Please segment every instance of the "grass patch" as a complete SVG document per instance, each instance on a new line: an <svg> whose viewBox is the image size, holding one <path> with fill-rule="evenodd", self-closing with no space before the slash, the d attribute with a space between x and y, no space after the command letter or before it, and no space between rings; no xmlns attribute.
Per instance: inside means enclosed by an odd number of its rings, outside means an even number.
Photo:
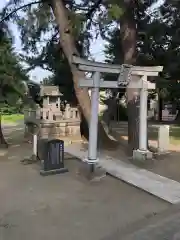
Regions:
<svg viewBox="0 0 180 240"><path fill-rule="evenodd" d="M173 126L171 127L170 128L170 143L174 145L176 145L180 144L180 126Z"/></svg>
<svg viewBox="0 0 180 240"><path fill-rule="evenodd" d="M24 119L24 115L22 114L13 114L11 115L3 115L2 118L2 122L5 123L14 123L20 120L23 120Z"/></svg>

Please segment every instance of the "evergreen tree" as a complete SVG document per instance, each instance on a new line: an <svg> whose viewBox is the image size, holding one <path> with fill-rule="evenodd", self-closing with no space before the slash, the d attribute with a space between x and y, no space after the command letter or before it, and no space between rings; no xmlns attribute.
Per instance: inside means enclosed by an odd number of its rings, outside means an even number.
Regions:
<svg viewBox="0 0 180 240"><path fill-rule="evenodd" d="M21 98L23 98L24 90L25 90L24 85L24 81L26 81L27 77L25 72L19 62L19 60L15 53L13 48L12 45L12 39L9 33L8 28L7 26L3 25L1 25L0 32L0 105L1 109L4 104L9 104L7 105L12 106ZM7 144L5 140L2 132L1 121L1 117L2 113L0 113L0 146L7 146Z"/></svg>

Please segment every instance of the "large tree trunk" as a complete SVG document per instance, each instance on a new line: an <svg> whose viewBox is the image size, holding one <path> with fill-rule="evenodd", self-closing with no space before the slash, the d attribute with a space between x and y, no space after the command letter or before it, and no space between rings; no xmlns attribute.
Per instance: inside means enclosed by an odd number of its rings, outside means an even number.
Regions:
<svg viewBox="0 0 180 240"><path fill-rule="evenodd" d="M60 43L66 57L67 57L72 73L73 77L74 87L77 99L78 99L81 109L84 114L84 115L88 122L89 122L90 116L90 105L91 107L88 91L88 89L78 87L78 82L80 78L84 78L84 73L78 70L78 68L73 64L72 63L72 58L73 54L79 55L79 54L76 48L74 38L73 40L71 24L69 19L68 12L64 5L64 3L60 0L52 0L52 9L56 19L56 21L58 25L60 37Z"/></svg>
<svg viewBox="0 0 180 240"><path fill-rule="evenodd" d="M68 15L68 10L66 9L62 0L52 0L52 4L51 6L58 25L60 37L60 42L61 46L70 66L73 77L73 80L75 92L82 112L84 116L88 123L89 125L91 113L91 104L90 99L87 88L79 88L78 85L79 79L85 78L85 74L83 72L79 71L77 67L73 64L72 63L72 58L73 54L79 56L79 54L75 45L75 40L72 33L72 28L69 16ZM99 125L99 131L101 139L110 141L104 129L100 123Z"/></svg>
<svg viewBox="0 0 180 240"><path fill-rule="evenodd" d="M2 130L2 116L0 113L0 148L7 148L8 146L8 145L4 137Z"/></svg>
<svg viewBox="0 0 180 240"><path fill-rule="evenodd" d="M125 11L123 15L120 20L120 28L121 40L122 48L124 52L124 63L129 64L135 64L136 62L136 38L137 34L136 29L136 23L134 19L134 1L130 0L124 0L124 7ZM138 149L139 145L139 90L137 89L127 89L128 115L128 152L131 156L134 149Z"/></svg>

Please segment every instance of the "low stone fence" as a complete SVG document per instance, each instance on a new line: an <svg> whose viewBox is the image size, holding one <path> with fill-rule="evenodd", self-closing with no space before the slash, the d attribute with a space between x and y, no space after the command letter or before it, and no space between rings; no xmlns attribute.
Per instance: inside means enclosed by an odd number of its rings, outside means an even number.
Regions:
<svg viewBox="0 0 180 240"><path fill-rule="evenodd" d="M25 121L35 119L43 120L49 122L58 122L61 120L68 120L66 121L73 120L78 120L80 119L80 115L78 109L76 108L69 107L68 103L64 111L56 110L56 111L50 108L42 108L44 109L38 108L37 110L27 109L24 110Z"/></svg>

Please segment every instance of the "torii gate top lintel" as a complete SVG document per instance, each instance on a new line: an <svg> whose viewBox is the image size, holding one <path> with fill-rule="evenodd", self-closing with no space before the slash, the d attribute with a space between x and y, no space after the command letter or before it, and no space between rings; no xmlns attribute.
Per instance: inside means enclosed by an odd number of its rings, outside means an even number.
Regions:
<svg viewBox="0 0 180 240"><path fill-rule="evenodd" d="M126 64L119 65L113 64L102 63L88 60L85 60L79 57L75 56L73 56L72 61L72 63L77 64L79 69L80 70L90 72L109 73L120 74L123 68L130 68L131 70L131 75L146 76L158 76L159 72L162 72L163 68L163 66L134 66Z"/></svg>
<svg viewBox="0 0 180 240"><path fill-rule="evenodd" d="M125 87L132 88L140 88L155 89L155 84L148 81L147 82L147 77L150 76L158 76L159 72L163 70L162 66L143 67L139 66L134 66L126 64L119 65L102 63L88 60L85 60L79 57L75 56L73 56L72 61L72 63L77 65L79 70L86 72L91 72L95 74L95 73L99 75L99 77L88 78L84 79L79 79L79 86L84 87L96 87L99 85L100 88L127 88ZM103 81L100 77L100 73L105 73L118 74L119 76L117 80L118 81ZM133 76L133 81L130 81L132 74ZM99 79L99 83L98 81L97 79Z"/></svg>

